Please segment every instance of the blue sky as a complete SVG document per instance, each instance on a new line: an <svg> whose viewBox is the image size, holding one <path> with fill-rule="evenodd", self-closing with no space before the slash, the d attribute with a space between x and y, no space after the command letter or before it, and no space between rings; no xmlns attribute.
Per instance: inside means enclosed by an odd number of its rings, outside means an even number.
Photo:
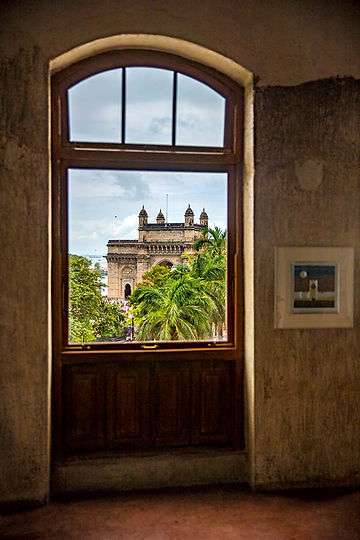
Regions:
<svg viewBox="0 0 360 540"><path fill-rule="evenodd" d="M168 222L183 222L186 208L189 202L195 214L195 221L198 222L201 210L204 206L209 216L209 224L226 228L227 218L227 173L201 173L95 170L72 169L69 173L69 252L80 254L105 254L107 241L111 239L137 239L138 215L143 203L148 213L149 222L155 222L156 216L161 207L165 216L166 204L166 194L168 194Z"/></svg>
<svg viewBox="0 0 360 540"><path fill-rule="evenodd" d="M203 206L208 213L210 225L217 225L225 229L227 220L226 187L227 177L226 173L189 173L169 172L74 170L69 170L69 249L71 253L86 254L106 254L106 242L111 238L135 239L137 235L138 213L143 204L149 213L149 222L154 222L160 208L165 212L166 194L169 195L169 221L182 222L187 204L191 204L197 222ZM126 80L127 86L126 142L171 144L172 87L173 75L171 71L151 68L127 68ZM119 68L90 77L69 90L70 129L70 140L108 142L120 142L121 124L121 97L122 73ZM222 146L225 99L205 85L184 75L178 75L177 127L177 143L210 146Z"/></svg>

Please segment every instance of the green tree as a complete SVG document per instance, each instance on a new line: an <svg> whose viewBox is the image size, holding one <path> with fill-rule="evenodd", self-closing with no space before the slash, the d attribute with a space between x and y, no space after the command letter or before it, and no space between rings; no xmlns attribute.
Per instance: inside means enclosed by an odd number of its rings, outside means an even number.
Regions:
<svg viewBox="0 0 360 540"><path fill-rule="evenodd" d="M204 230L203 237L196 242L194 246L197 252L193 255L187 254L183 256L183 263L176 266L171 270L156 266L144 275L143 281L138 285L130 299L135 319L138 340L192 340L211 339L214 325L220 334L225 321L226 265L226 233L217 228Z"/></svg>
<svg viewBox="0 0 360 540"><path fill-rule="evenodd" d="M212 300L204 296L200 281L192 276L190 271L171 274L158 286L141 285L135 290L131 299L134 308L135 322L137 329L137 338L141 340L192 340L201 339L208 336L211 328L208 313Z"/></svg>
<svg viewBox="0 0 360 540"><path fill-rule="evenodd" d="M101 294L101 289L103 285L101 278L101 270L98 264L93 267L90 260L85 257L74 255L69 255L69 340L72 342L91 342L100 338L122 336L124 331L124 325L125 319L124 315L118 306L107 303Z"/></svg>
<svg viewBox="0 0 360 540"><path fill-rule="evenodd" d="M164 265L158 265L153 266L150 270L144 273L142 283L151 286L157 286L164 282L168 277L170 273L170 268Z"/></svg>
<svg viewBox="0 0 360 540"><path fill-rule="evenodd" d="M212 256L217 256L224 255L226 250L226 231L222 231L219 227L215 226L213 229L206 227L203 229L201 237L194 242L194 248L198 251L204 248Z"/></svg>
<svg viewBox="0 0 360 540"><path fill-rule="evenodd" d="M94 325L94 333L97 338L102 338L123 337L124 335L125 316L118 305L109 303L102 298L99 308L99 315Z"/></svg>

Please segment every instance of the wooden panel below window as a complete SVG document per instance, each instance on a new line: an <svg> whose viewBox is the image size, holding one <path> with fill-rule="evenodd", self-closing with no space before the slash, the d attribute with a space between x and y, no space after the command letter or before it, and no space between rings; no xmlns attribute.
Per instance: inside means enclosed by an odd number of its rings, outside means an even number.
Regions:
<svg viewBox="0 0 360 540"><path fill-rule="evenodd" d="M139 367L126 367L114 368L111 370L107 370L108 387L108 422L109 444L112 447L135 447L144 446L150 443L150 419L149 382L149 369Z"/></svg>
<svg viewBox="0 0 360 540"><path fill-rule="evenodd" d="M66 447L72 450L91 450L104 448L105 444L104 416L105 412L104 406L103 377L96 368L86 368L80 366L65 371L64 376L64 403L63 430Z"/></svg>
<svg viewBox="0 0 360 540"><path fill-rule="evenodd" d="M63 407L63 430L66 452L110 450L128 450L140 448L162 448L180 446L232 445L234 441L234 412L236 401L234 397L234 364L230 362L205 362L197 361L180 363L162 362L132 363L128 361L118 364L111 363L91 366L64 366Z"/></svg>
<svg viewBox="0 0 360 540"><path fill-rule="evenodd" d="M231 365L228 363L221 366L212 368L203 367L198 373L194 374L193 394L193 422L191 443L204 445L211 444L231 444L231 432L233 421L233 381Z"/></svg>
<svg viewBox="0 0 360 540"><path fill-rule="evenodd" d="M156 446L169 445L188 445L190 441L190 378L188 369L178 366L166 366L158 365L155 370L153 385L154 436Z"/></svg>

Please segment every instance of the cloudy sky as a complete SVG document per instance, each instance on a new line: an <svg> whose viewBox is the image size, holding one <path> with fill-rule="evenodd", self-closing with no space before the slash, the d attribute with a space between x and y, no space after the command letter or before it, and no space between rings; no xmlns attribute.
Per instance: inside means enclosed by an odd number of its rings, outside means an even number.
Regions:
<svg viewBox="0 0 360 540"><path fill-rule="evenodd" d="M185 210L190 202L197 223L201 211L204 206L209 216L209 226L217 225L226 229L227 216L226 191L227 177L226 173L195 173L97 170L79 170L71 169L69 173L69 252L80 254L105 254L107 241L111 239L137 239L138 214L143 204L147 210L150 222L155 222L157 214L161 208L165 216L166 206L166 194L168 194L168 222L183 222Z"/></svg>
<svg viewBox="0 0 360 540"><path fill-rule="evenodd" d="M203 206L208 213L210 224L226 228L226 191L227 175L223 173L189 173L169 172L74 170L69 170L69 249L70 253L102 255L106 253L106 243L110 238L137 239L138 213L143 204L149 213L149 222L154 222L159 209L166 210L166 194L168 194L168 222L183 222L186 207L190 202L197 222ZM173 75L171 71L151 68L126 68L126 143L139 143L171 144L172 87ZM121 102L122 70L114 69L89 78L69 89L70 139L79 141L120 142L121 124ZM208 146L223 146L224 98L206 86L186 76L178 74L177 126L177 144L194 144Z"/></svg>
<svg viewBox="0 0 360 540"><path fill-rule="evenodd" d="M173 89L173 71L162 69L133 67L126 69L126 143L137 143L171 144L172 93ZM84 80L69 90L70 132L70 139L87 142L120 142L121 124L121 103L122 69L117 69L104 72ZM191 144L209 146L223 146L225 99L207 86L180 73L178 79L177 117L176 128L177 134L176 143L183 145Z"/></svg>

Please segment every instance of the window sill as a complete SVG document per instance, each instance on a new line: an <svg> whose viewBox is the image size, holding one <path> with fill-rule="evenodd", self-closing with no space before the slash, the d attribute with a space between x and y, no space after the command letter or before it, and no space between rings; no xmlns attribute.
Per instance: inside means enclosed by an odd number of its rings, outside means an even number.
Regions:
<svg viewBox="0 0 360 540"><path fill-rule="evenodd" d="M54 464L52 483L52 491L53 495L73 493L117 492L142 489L155 489L169 487L234 483L247 483L248 477L247 452L227 448L188 448L182 449L140 452L136 454L120 454L95 455L84 457L74 457L68 458L62 463Z"/></svg>

